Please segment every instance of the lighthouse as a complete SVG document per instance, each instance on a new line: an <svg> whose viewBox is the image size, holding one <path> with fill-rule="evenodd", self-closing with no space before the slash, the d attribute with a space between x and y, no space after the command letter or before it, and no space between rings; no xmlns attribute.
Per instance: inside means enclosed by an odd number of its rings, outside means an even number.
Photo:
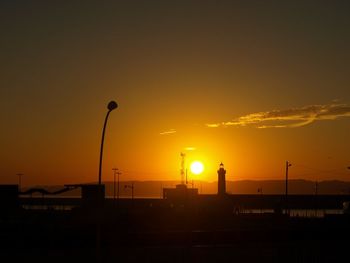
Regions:
<svg viewBox="0 0 350 263"><path fill-rule="evenodd" d="M218 195L220 196L224 196L226 193L226 179L225 181L226 169L225 171L223 163L221 163L218 172L217 170L218 176Z"/></svg>

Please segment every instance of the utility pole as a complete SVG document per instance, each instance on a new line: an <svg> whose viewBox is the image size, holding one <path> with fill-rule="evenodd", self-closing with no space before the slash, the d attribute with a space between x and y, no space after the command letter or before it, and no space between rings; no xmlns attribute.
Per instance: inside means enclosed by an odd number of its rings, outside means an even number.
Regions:
<svg viewBox="0 0 350 263"><path fill-rule="evenodd" d="M317 217L318 207L317 197L318 193L318 182L316 179L315 184L315 217Z"/></svg>
<svg viewBox="0 0 350 263"><path fill-rule="evenodd" d="M288 172L289 168L291 165L287 160L286 162L286 173L285 188L285 199L286 205L285 203L286 207L286 213L289 214L288 198Z"/></svg>
<svg viewBox="0 0 350 263"><path fill-rule="evenodd" d="M346 168L350 170L350 166L349 166ZM350 195L350 190L348 192Z"/></svg>

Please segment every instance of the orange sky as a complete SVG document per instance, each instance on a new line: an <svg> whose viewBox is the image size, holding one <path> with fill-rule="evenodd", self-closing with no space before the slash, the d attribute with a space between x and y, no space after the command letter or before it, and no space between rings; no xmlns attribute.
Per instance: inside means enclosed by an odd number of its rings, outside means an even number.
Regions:
<svg viewBox="0 0 350 263"><path fill-rule="evenodd" d="M160 1L133 3L126 1L106 5L46 4L1 3L2 40L0 44L1 67L0 114L1 120L0 183L17 183L16 173L24 173L23 185L77 183L97 181L100 140L107 102L114 99L120 107L111 113L106 133L103 169L103 180L113 180L112 167L118 167L122 172L122 180L169 180L180 179L180 151L187 152L187 166L193 160L201 160L205 166L205 172L198 179L216 181L216 171L221 161L225 164L228 180L256 179L283 179L285 160L291 161L290 177L314 180L349 180L350 119L349 59L350 31L349 4L342 1L325 4L301 3L281 3L277 1L242 3L184 2L164 3ZM186 151L187 146L196 149Z"/></svg>

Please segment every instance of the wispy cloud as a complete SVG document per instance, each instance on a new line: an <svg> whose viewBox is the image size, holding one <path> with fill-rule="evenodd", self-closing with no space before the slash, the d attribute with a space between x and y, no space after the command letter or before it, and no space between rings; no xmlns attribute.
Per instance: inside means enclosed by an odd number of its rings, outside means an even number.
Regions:
<svg viewBox="0 0 350 263"><path fill-rule="evenodd" d="M205 124L206 126L211 128L233 126L246 126L251 125L257 128L291 128L305 126L315 121L324 120L334 120L343 117L350 117L350 106L346 104L332 103L333 104L317 105L311 105L303 107L281 110L275 110L248 114L226 122Z"/></svg>
<svg viewBox="0 0 350 263"><path fill-rule="evenodd" d="M194 147L185 147L184 150L189 151L193 151L197 149Z"/></svg>
<svg viewBox="0 0 350 263"><path fill-rule="evenodd" d="M174 129L170 129L170 130L162 132L160 132L160 135L168 135L176 133L176 130Z"/></svg>

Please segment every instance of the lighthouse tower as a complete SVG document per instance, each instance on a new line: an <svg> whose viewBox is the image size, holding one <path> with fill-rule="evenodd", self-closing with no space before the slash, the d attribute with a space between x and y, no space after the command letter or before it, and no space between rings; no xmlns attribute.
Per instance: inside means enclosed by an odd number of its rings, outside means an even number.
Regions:
<svg viewBox="0 0 350 263"><path fill-rule="evenodd" d="M218 176L218 195L220 196L224 196L226 193L226 179L225 181L226 169L225 171L223 163L221 163L218 172L217 170Z"/></svg>

